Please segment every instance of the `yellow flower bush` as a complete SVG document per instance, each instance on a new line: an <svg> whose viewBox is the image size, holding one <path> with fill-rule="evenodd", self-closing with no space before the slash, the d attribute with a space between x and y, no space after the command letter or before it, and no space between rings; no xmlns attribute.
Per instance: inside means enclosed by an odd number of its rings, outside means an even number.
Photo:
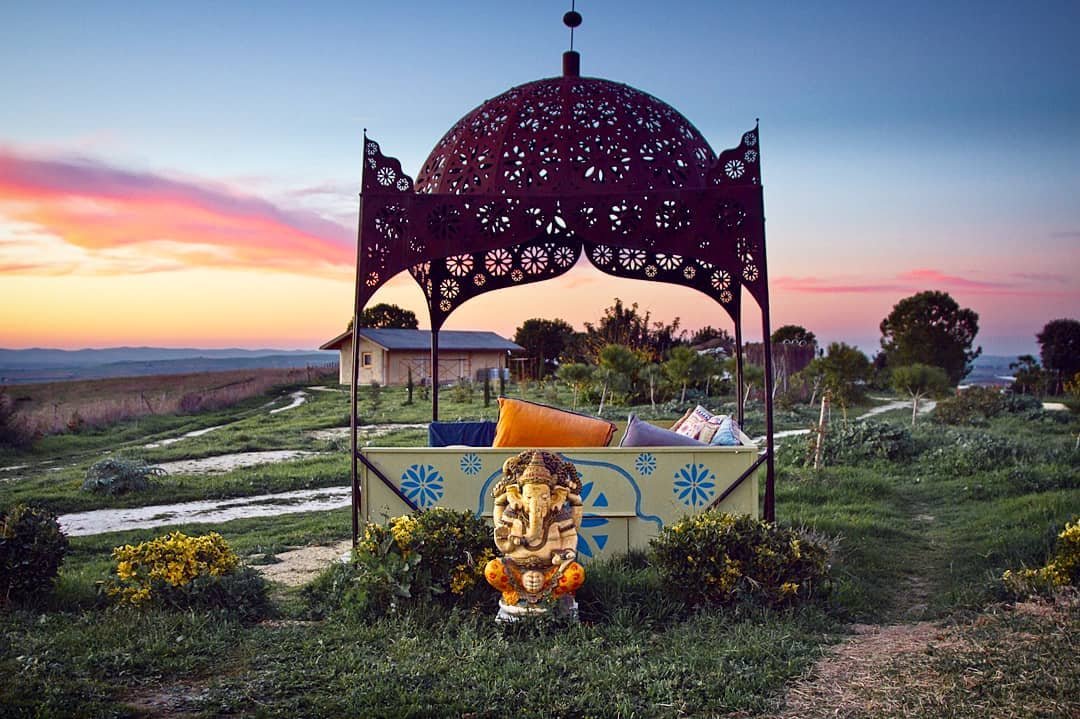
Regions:
<svg viewBox="0 0 1080 719"><path fill-rule="evenodd" d="M1074 518L1071 522L1067 522L1063 530L1058 534L1055 552L1045 566L1035 569L1006 570L1002 577L1005 586L1016 595L1023 596L1066 586L1080 586L1080 518Z"/></svg>
<svg viewBox="0 0 1080 719"><path fill-rule="evenodd" d="M773 605L782 605L808 599L828 585L829 552L824 543L789 528L783 528L743 515L715 512L706 512L685 518L663 530L651 543L652 562L659 570L668 589L693 604L723 604L743 600Z"/></svg>
<svg viewBox="0 0 1080 719"><path fill-rule="evenodd" d="M498 596L483 581L484 567L494 556L491 528L471 512L432 508L418 513L390 518L384 523L366 525L351 564L334 567L313 583L305 592L316 614L324 615L340 609L347 613L365 617L396 610L401 604L420 601L434 601L445 604L469 606Z"/></svg>
<svg viewBox="0 0 1080 719"><path fill-rule="evenodd" d="M115 576L105 587L106 594L121 604L135 606L159 604L181 608L200 606L228 608L235 602L262 607L266 604L265 585L257 573L242 567L238 557L218 533L192 537L179 532L173 533L139 544L116 547L111 554L115 563ZM249 611L246 605L241 611Z"/></svg>

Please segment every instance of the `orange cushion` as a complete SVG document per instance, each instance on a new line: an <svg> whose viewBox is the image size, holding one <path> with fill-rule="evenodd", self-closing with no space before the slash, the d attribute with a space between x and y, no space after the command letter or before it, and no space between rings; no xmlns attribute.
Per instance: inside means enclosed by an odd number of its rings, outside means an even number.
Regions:
<svg viewBox="0 0 1080 719"><path fill-rule="evenodd" d="M493 447L607 447L617 426L608 421L535 403L511 398L498 397L500 409Z"/></svg>

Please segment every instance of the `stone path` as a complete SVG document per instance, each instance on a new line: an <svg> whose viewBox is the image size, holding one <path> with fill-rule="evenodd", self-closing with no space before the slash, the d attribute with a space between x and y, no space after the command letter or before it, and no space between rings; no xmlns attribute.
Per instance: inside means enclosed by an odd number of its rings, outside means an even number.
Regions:
<svg viewBox="0 0 1080 719"><path fill-rule="evenodd" d="M59 516L59 522L65 533L71 536L84 536L108 532L192 523L217 524L235 519L337 509L351 505L351 487L333 487L309 490L301 490L239 498L199 501L121 509L102 509Z"/></svg>
<svg viewBox="0 0 1080 719"><path fill-rule="evenodd" d="M217 425L189 432L177 437L168 438L141 446L148 449L157 448L174 444L188 438L199 437L222 428L227 425Z"/></svg>
<svg viewBox="0 0 1080 719"><path fill-rule="evenodd" d="M306 402L309 396L309 395L301 389L290 394L292 401L289 405L270 410L269 414L275 414L293 409L300 406Z"/></svg>
<svg viewBox="0 0 1080 719"><path fill-rule="evenodd" d="M157 464L169 474L207 474L222 473L238 469L318 455L321 453L301 450L268 450L220 455L191 460L182 460Z"/></svg>

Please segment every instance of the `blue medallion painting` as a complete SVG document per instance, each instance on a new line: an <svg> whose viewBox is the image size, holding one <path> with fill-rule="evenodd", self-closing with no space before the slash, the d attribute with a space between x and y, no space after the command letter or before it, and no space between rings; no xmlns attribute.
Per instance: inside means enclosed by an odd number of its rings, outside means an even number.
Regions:
<svg viewBox="0 0 1080 719"><path fill-rule="evenodd" d="M426 508L432 506L441 499L444 493L444 478L434 466L430 465L413 464L402 475L401 492L420 508Z"/></svg>
<svg viewBox="0 0 1080 719"><path fill-rule="evenodd" d="M716 476L702 463L688 463L675 473L673 491L679 501L693 509L704 507L717 493Z"/></svg>

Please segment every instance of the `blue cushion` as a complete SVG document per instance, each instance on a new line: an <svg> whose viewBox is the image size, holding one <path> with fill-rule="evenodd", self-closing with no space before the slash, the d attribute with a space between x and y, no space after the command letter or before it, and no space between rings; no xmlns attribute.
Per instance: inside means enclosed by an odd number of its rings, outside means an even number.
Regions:
<svg viewBox="0 0 1080 719"><path fill-rule="evenodd" d="M481 422L430 422L429 427L429 447L444 447L454 445L461 445L475 447L490 447L495 435L496 423L489 421Z"/></svg>
<svg viewBox="0 0 1080 719"><path fill-rule="evenodd" d="M704 443L673 431L661 428L641 420L634 414L630 414L624 434L619 446L629 447L652 446L706 446Z"/></svg>
<svg viewBox="0 0 1080 719"><path fill-rule="evenodd" d="M730 416L718 416L713 419L720 419L719 425L712 437L710 441L710 445L715 446L733 446L740 445L741 441L739 437L739 428L737 422Z"/></svg>

